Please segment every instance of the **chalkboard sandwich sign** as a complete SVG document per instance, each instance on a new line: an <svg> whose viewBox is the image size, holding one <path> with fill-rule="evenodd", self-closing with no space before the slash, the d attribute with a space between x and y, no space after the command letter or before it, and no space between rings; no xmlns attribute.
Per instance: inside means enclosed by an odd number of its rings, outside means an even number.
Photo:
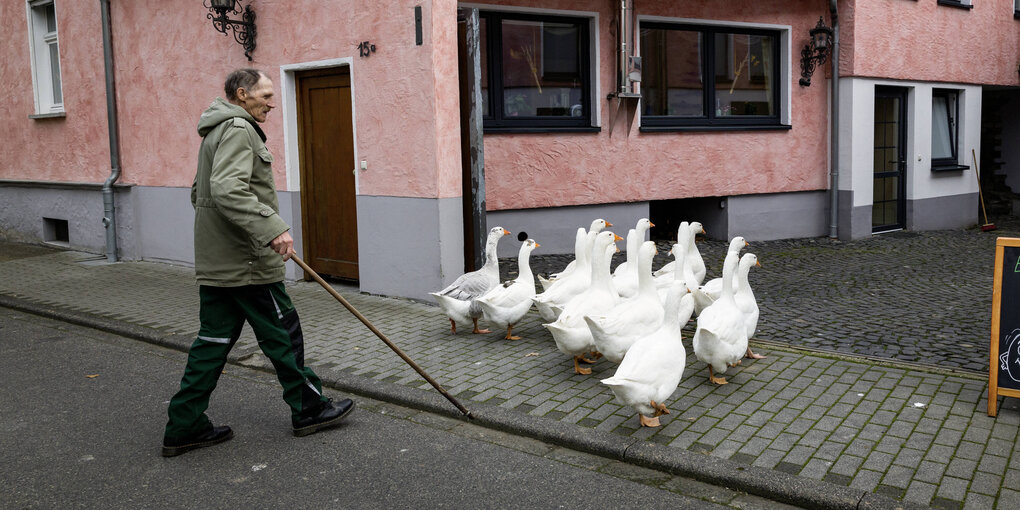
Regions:
<svg viewBox="0 0 1020 510"><path fill-rule="evenodd" d="M997 396L1020 397L1020 238L1009 238L999 237L996 242L991 329L988 416L997 416Z"/></svg>

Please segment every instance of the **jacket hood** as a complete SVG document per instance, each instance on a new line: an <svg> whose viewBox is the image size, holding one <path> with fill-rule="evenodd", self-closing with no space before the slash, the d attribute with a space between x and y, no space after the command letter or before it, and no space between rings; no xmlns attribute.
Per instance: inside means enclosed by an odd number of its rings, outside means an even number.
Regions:
<svg viewBox="0 0 1020 510"><path fill-rule="evenodd" d="M237 117L245 119L257 132L264 142L266 140L266 136L253 117L245 110L240 106L232 104L221 98L217 97L203 113L200 117L197 130L199 135L204 137L215 127L224 121Z"/></svg>

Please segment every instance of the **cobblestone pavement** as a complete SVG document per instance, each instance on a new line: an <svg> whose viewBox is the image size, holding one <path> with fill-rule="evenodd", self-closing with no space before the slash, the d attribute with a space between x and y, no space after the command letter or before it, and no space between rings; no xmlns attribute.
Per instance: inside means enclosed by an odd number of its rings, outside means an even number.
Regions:
<svg viewBox="0 0 1020 510"><path fill-rule="evenodd" d="M995 239L999 237L1020 237L1020 220L1009 218L996 219L997 231L983 233L977 228L954 231L916 232L894 232L848 243L821 238L753 242L746 250L757 254L762 267L752 269L749 278L762 312L755 338L801 347L905 361L941 367L987 373ZM701 240L697 243L708 268L707 280L719 276L728 242L717 240ZM559 272L574 256L542 255L538 249L532 256L532 269L537 275ZM654 269L673 259L668 254L672 241L657 241L659 252L652 265ZM505 279L516 277L517 258L500 259ZM625 259L623 252L614 258L614 267Z"/></svg>
<svg viewBox="0 0 1020 510"><path fill-rule="evenodd" d="M452 394L468 404L482 402L545 419L691 451L743 465L757 466L938 508L1013 508L1020 499L1020 399L1004 399L998 418L987 417L987 359L992 257L995 235L1012 235L1016 227L1000 224L999 233L972 231L892 234L843 244L822 239L752 243L764 267L752 271L752 282L763 312L758 337L773 341L755 344L766 359L749 361L727 373L730 384L719 387L708 383L706 366L690 352L681 386L666 403L672 411L657 429L641 428L633 411L618 404L600 381L615 370L607 360L594 364L592 376L574 375L570 359L559 352L533 310L515 330L523 340L504 341L501 333L451 335L446 317L432 304L361 294L351 287L335 286L346 298ZM0 256L0 295L48 307L103 317L171 333L194 335L197 328L197 289L190 268L147 262L107 264L102 257L78 252L21 249L18 256ZM315 283L297 282L287 286L302 317L308 363L322 373L353 374L408 387L431 389L426 383ZM248 328L235 350L253 364L265 363ZM722 242L708 241L701 246L712 277L725 248ZM562 257L536 257L536 268L564 261ZM849 354L885 357L888 361Z"/></svg>

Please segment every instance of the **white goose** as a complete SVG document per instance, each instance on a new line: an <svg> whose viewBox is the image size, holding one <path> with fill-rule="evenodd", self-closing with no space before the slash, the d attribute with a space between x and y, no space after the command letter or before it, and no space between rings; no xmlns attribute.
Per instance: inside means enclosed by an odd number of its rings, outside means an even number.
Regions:
<svg viewBox="0 0 1020 510"><path fill-rule="evenodd" d="M584 231L583 227L578 229L575 235L575 260L570 262L561 272L552 274L548 279L539 276L539 281L544 290L548 290L549 286L555 281L574 272L578 266L578 261L582 258L588 258L594 240L594 236L607 227L613 226L613 224L603 219L600 218L593 220L587 232Z"/></svg>
<svg viewBox="0 0 1020 510"><path fill-rule="evenodd" d="M696 286L702 284L706 274L706 269L704 261L696 245L695 239L697 234L704 234L705 230L700 222L692 222L688 224L688 236L690 239L686 261L690 266L693 274L697 280ZM675 271L676 268L675 261L668 263L658 270L653 273L657 278L663 276L667 273ZM680 229L688 222L682 222L680 227L678 227L678 239L677 244L681 243Z"/></svg>
<svg viewBox="0 0 1020 510"><path fill-rule="evenodd" d="M719 298L722 288L722 278L720 277L708 281L691 291L694 297L695 303L695 315L699 315L706 307ZM737 236L730 240L726 254L735 253L739 256L740 251L749 245L742 236ZM734 288L736 288L737 279L734 279Z"/></svg>
<svg viewBox="0 0 1020 510"><path fill-rule="evenodd" d="M651 274L652 259L656 253L655 242L647 241L641 244L635 267L638 273L639 289L633 297L618 304L603 315L588 315L583 318L591 332L597 351L603 354L605 358L615 363L620 363L629 349L638 339L655 331L662 325L664 309L656 290Z"/></svg>
<svg viewBox="0 0 1020 510"><path fill-rule="evenodd" d="M748 344L748 339L743 313L734 300L733 280L738 267L738 257L736 253L728 253L724 262L722 291L719 299L706 308L698 318L696 330L693 339L694 352L698 359L709 365L710 381L716 384L727 384L725 378L715 375L715 373L724 373L728 366L736 366L745 354Z"/></svg>
<svg viewBox="0 0 1020 510"><path fill-rule="evenodd" d="M655 225L646 218L642 218L637 223L635 228L628 231L626 246L626 260L616 267L613 273L614 286L621 297L628 298L637 293L638 285L637 259L639 255L639 248L644 241L648 230Z"/></svg>
<svg viewBox="0 0 1020 510"><path fill-rule="evenodd" d="M612 286L612 281L609 269L612 256L616 250L614 242L623 239L609 231L603 231L596 236L596 241L592 252L593 264L591 272L592 285L583 293L570 300L557 320L551 323L543 324L551 333L560 351L573 357L575 373L586 375L592 373L590 368L582 368L578 365L583 355L595 350L593 337L583 317L590 314L601 314L612 308L618 302L618 296Z"/></svg>
<svg viewBox="0 0 1020 510"><path fill-rule="evenodd" d="M736 287L734 293L735 302L744 314L745 326L749 340L755 332L760 313L754 294L749 284L748 275L751 267L761 267L755 254L747 253L740 258L736 280ZM752 359L762 359L766 357L753 352L749 343L745 357Z"/></svg>
<svg viewBox="0 0 1020 510"><path fill-rule="evenodd" d="M536 295L534 301L541 317L547 322L554 322L562 312L564 306L574 297L588 289L591 284L591 269L593 262L593 248L596 236L603 230L604 226L610 224L601 219L597 219L592 224L592 228L586 235L584 248L581 256L577 257L573 263L573 269L566 270L540 294Z"/></svg>
<svg viewBox="0 0 1020 510"><path fill-rule="evenodd" d="M495 286L483 295L477 301L482 310L483 318L493 324L507 327L506 340L517 340L521 337L512 335L512 327L521 320L531 307L536 291L535 282L529 261L531 252L540 245L532 239L526 239L520 248L518 258L519 273L516 279L505 284Z"/></svg>
<svg viewBox="0 0 1020 510"><path fill-rule="evenodd" d="M639 414L641 426L656 427L660 425L658 416L669 413L664 402L676 389L682 377L686 361L686 352L682 343L681 330L690 318L693 311L693 300L685 290L679 287L670 288L665 307L665 318L660 328L650 334L639 339L630 349L613 376L600 381L611 389L618 401L635 409Z"/></svg>
<svg viewBox="0 0 1020 510"><path fill-rule="evenodd" d="M672 271L655 278L655 284L660 301L664 303L669 289L675 286L679 286L686 290L690 291L697 288L696 279L689 264L687 264L687 256L688 252L687 245L692 241L689 235L689 225L682 223L678 230L678 236L679 242L673 245L670 252L674 257L674 263L676 267L682 268L682 271Z"/></svg>
<svg viewBox="0 0 1020 510"><path fill-rule="evenodd" d="M451 332L456 334L456 323L472 322L474 327L473 333L489 333L489 330L482 330L478 328L478 319L482 316L481 307L474 301L494 286L499 284L499 277L498 260L496 254L498 242L503 236L511 234L501 226L491 228L487 238L485 264L478 270L461 275L450 285L437 293L431 293L436 299L440 307L449 318L451 326Z"/></svg>

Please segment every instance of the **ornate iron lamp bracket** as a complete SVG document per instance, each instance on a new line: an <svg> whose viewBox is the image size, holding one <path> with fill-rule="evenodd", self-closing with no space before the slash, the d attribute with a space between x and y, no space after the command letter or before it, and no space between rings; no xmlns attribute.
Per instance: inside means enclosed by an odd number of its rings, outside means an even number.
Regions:
<svg viewBox="0 0 1020 510"><path fill-rule="evenodd" d="M253 52L256 48L256 15L249 5L244 7L242 12L236 0L229 3L230 7L222 7L218 5L212 5L209 0L203 0L203 5L210 10L206 17L212 21L214 29L226 36L229 29L237 42L244 48L246 57L251 61ZM241 20L231 20L227 14L241 15ZM224 4L221 0L215 4Z"/></svg>
<svg viewBox="0 0 1020 510"><path fill-rule="evenodd" d="M820 16L817 26L809 31L811 38L802 51L801 65L802 73L799 83L802 86L809 86L811 82L811 77L817 66L825 63L831 50L833 30L825 25L823 20Z"/></svg>

